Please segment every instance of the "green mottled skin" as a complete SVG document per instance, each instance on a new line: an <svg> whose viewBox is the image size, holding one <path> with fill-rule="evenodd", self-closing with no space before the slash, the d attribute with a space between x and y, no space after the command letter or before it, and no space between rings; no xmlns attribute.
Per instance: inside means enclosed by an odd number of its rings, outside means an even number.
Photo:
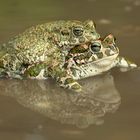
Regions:
<svg viewBox="0 0 140 140"><path fill-rule="evenodd" d="M99 74L110 69L115 66L128 67L136 67L135 63L131 63L125 59L118 56L119 52L117 47L115 45L114 39L112 35L107 36L105 39L101 40L99 34L96 32L93 21L88 20L84 22L76 21L57 21L35 26L26 30L26 31L13 38L7 43L0 45L0 77L5 76L15 78L21 78L25 77L42 79L49 76L57 80L60 86L71 89L75 91L81 91L81 87L76 80L87 77Z"/></svg>

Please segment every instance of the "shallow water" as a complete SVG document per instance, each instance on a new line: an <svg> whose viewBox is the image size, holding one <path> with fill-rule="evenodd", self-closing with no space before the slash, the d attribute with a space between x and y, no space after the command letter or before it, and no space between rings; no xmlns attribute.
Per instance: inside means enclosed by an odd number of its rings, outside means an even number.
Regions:
<svg viewBox="0 0 140 140"><path fill-rule="evenodd" d="M85 91L83 94L74 94L62 89L57 86L53 80L49 79L47 81L27 80L12 80L0 79L0 140L56 140L79 140L77 139L83 140L87 139L90 140L94 139L99 140L131 140L140 139L140 85L139 87L140 79L140 70L135 70L122 73L117 69L113 69L110 73L82 80L81 83L84 87ZM140 66L140 45L140 20L139 16L140 10L140 0L121 0L115 1L107 0L109 1L99 0L70 0L72 1L62 0L57 1L53 0L35 0L25 1L13 0L11 1L1 0L0 9L0 42L4 42L13 36L33 25L53 20L64 19L77 19L81 20L90 19L94 19L97 25L97 29L101 34L103 36L107 34L112 33L116 36L121 55L125 56L134 61Z"/></svg>

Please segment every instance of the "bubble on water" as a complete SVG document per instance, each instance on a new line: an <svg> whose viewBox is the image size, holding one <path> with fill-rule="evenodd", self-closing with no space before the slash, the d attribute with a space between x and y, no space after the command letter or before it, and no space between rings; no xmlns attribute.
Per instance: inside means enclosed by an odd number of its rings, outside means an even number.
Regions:
<svg viewBox="0 0 140 140"><path fill-rule="evenodd" d="M125 6L124 9L127 13L128 12L132 11L132 7L130 6Z"/></svg>
<svg viewBox="0 0 140 140"><path fill-rule="evenodd" d="M40 124L37 126L38 130L42 130L43 129L43 125Z"/></svg>
<svg viewBox="0 0 140 140"><path fill-rule="evenodd" d="M136 2L135 0L133 4L136 6L140 6L140 0L136 0Z"/></svg>
<svg viewBox="0 0 140 140"><path fill-rule="evenodd" d="M97 22L99 22L99 24L111 24L111 20L105 19L101 19Z"/></svg>

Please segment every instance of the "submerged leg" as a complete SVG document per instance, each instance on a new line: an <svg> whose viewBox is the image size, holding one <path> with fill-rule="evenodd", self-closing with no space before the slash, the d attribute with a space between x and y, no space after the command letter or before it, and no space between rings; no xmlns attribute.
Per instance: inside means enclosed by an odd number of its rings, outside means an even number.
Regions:
<svg viewBox="0 0 140 140"><path fill-rule="evenodd" d="M117 60L117 66L119 67L122 72L127 71L131 69L137 68L137 65L133 62L123 57L121 57L119 56Z"/></svg>

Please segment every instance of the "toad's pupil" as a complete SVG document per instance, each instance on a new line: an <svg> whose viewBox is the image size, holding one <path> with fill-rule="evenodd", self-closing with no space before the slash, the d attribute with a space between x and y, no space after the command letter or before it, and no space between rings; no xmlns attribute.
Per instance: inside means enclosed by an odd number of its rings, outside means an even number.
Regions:
<svg viewBox="0 0 140 140"><path fill-rule="evenodd" d="M101 48L101 45L96 43L97 44L91 44L91 50L94 52L99 52Z"/></svg>

